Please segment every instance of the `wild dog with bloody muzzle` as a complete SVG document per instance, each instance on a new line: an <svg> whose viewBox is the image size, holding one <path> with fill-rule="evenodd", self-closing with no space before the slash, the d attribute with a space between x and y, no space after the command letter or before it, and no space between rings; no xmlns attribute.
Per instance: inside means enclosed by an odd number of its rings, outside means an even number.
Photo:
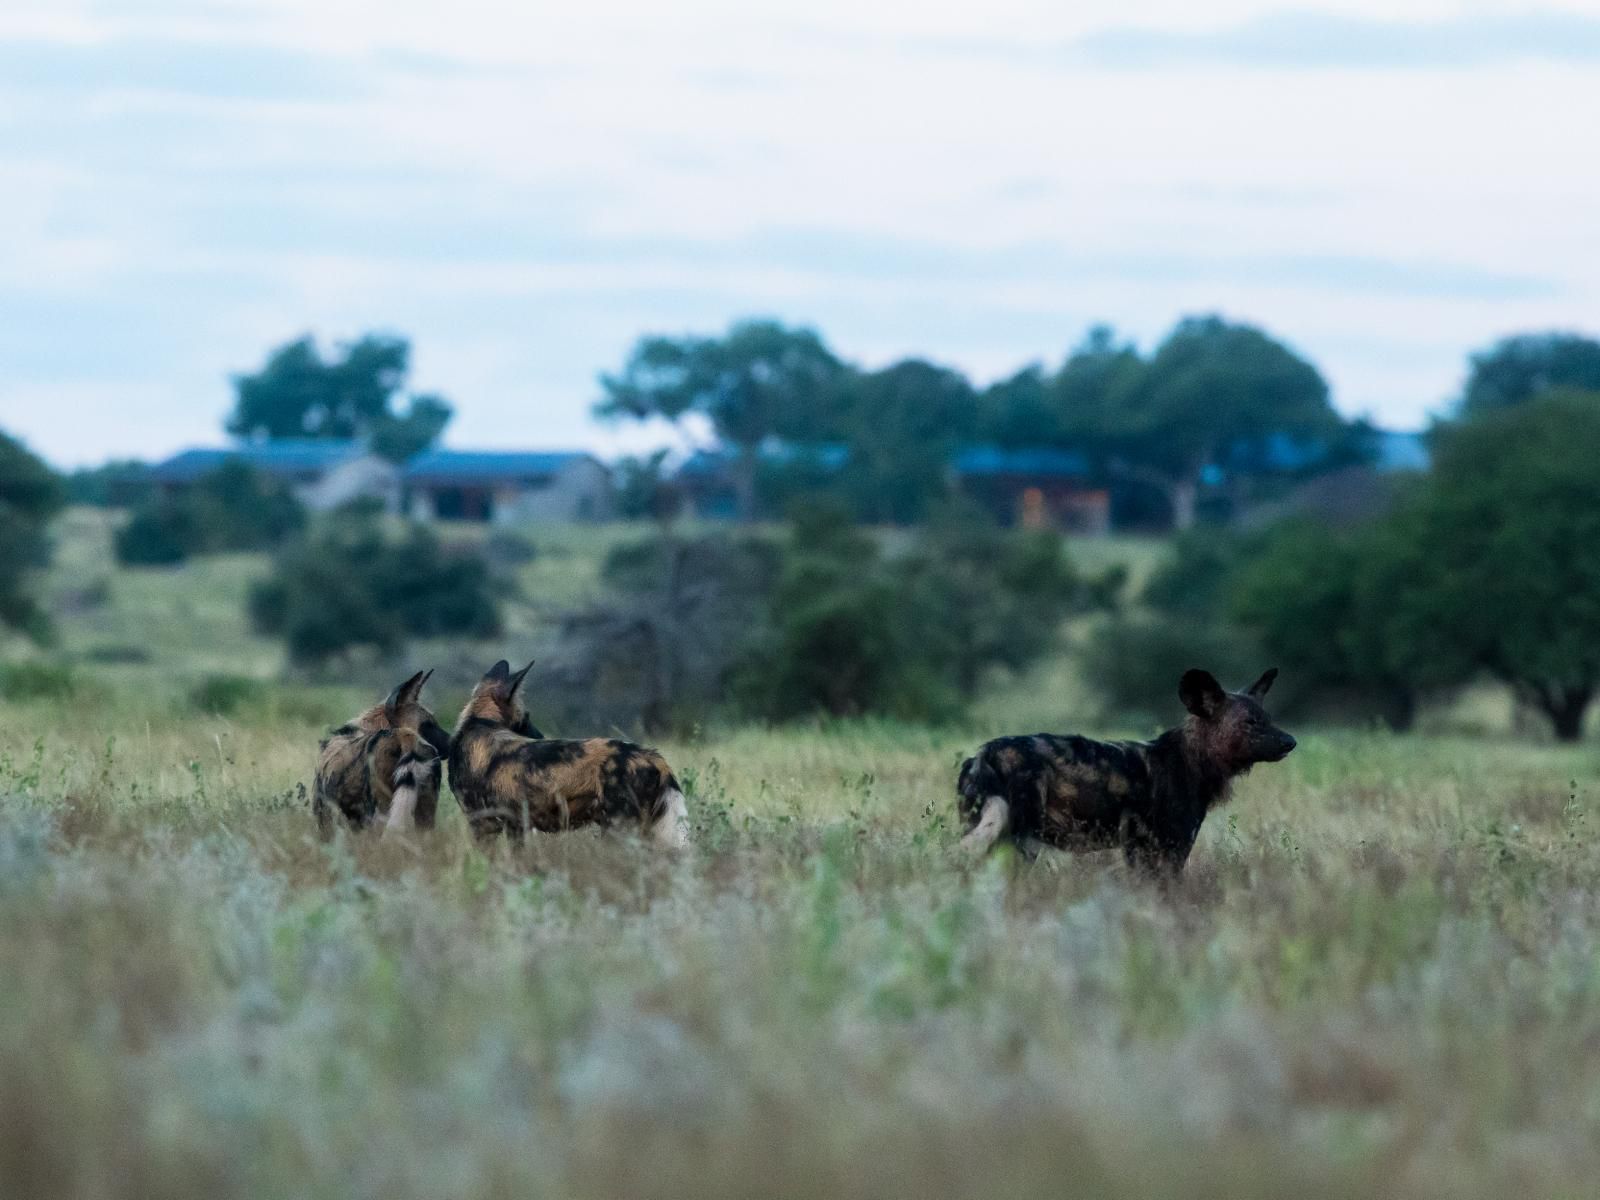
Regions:
<svg viewBox="0 0 1600 1200"><path fill-rule="evenodd" d="M436 814L442 762L449 749L449 737L430 711L419 702L422 689L432 672L419 672L398 686L383 701L337 729L321 742L313 795L313 808L322 837L331 836L337 814L355 828L362 828L382 816L386 833L433 828Z"/></svg>
<svg viewBox="0 0 1600 1200"><path fill-rule="evenodd" d="M1295 739L1273 723L1260 703L1278 673L1274 667L1243 692L1227 693L1209 672L1190 669L1180 680L1179 696L1190 715L1184 724L1148 742L1102 742L1075 735L1042 734L995 739L962 764L958 781L958 810L969 831L963 845L984 852L1005 837L1031 856L1041 845L1069 850L1122 849L1131 866L1175 874L1184 866L1208 811L1227 799L1232 781L1257 763L1278 762L1296 747Z"/></svg>
<svg viewBox="0 0 1600 1200"><path fill-rule="evenodd" d="M556 832L586 825L635 825L662 845L680 847L688 844L686 801L668 764L656 750L615 739L560 740L542 738L530 723L517 693L533 663L513 674L504 659L494 665L475 688L462 714L449 751L449 777L452 789L478 834Z"/></svg>

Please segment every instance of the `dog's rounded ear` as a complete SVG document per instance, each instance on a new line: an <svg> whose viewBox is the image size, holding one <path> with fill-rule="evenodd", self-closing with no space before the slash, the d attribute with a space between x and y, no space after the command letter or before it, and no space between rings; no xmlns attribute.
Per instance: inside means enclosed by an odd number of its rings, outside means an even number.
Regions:
<svg viewBox="0 0 1600 1200"><path fill-rule="evenodd" d="M401 707L416 702L423 686L432 672L418 672L399 685L389 694L384 703L385 709L391 714L397 712Z"/></svg>
<svg viewBox="0 0 1600 1200"><path fill-rule="evenodd" d="M1192 668L1184 673L1179 684L1179 697L1187 711L1204 719L1213 718L1221 709L1226 701L1225 691L1211 673L1197 668Z"/></svg>
<svg viewBox="0 0 1600 1200"><path fill-rule="evenodd" d="M494 685L503 683L508 679L510 671L508 662L503 659L496 662L483 676L481 683Z"/></svg>
<svg viewBox="0 0 1600 1200"><path fill-rule="evenodd" d="M1269 669L1247 689L1245 694L1257 700L1266 695L1279 673L1277 666Z"/></svg>

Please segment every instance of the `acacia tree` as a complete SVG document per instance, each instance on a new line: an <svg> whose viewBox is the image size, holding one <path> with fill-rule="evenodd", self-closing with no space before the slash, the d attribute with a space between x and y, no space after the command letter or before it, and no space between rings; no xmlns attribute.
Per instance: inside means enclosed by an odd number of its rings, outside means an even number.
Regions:
<svg viewBox="0 0 1600 1200"><path fill-rule="evenodd" d="M1475 670L1470 655L1436 619L1437 613L1411 585L1428 572L1415 511L1403 509L1356 529L1336 529L1315 521L1295 520L1275 529L1234 567L1225 585L1230 616L1248 628L1271 659L1280 663L1302 694L1328 692L1356 701L1398 732L1410 729L1423 693L1462 682Z"/></svg>
<svg viewBox="0 0 1600 1200"><path fill-rule="evenodd" d="M601 375L603 396L595 411L604 418L665 419L676 423L690 413L706 418L719 439L735 447L734 482L740 519L754 519L756 470L761 442L772 436L813 439L818 432L832 427L822 412L839 398L837 385L847 370L812 329L787 327L771 319L737 322L724 337L646 337L637 342L619 375Z"/></svg>
<svg viewBox="0 0 1600 1200"><path fill-rule="evenodd" d="M64 490L56 474L17 440L0 431L0 624L18 628L37 640L45 640L49 631L49 620L36 601L29 586L31 573L48 560L47 524L64 503Z"/></svg>
<svg viewBox="0 0 1600 1200"><path fill-rule="evenodd" d="M1600 682L1600 491L1595 488L1594 464L1600 460L1600 393L1565 392L1491 412L1437 432L1433 474L1407 518L1415 522L1416 570L1399 593L1418 630L1425 627L1447 636L1451 644L1547 715L1559 740L1576 740Z"/></svg>
<svg viewBox="0 0 1600 1200"><path fill-rule="evenodd" d="M1194 524L1200 488L1208 472L1225 471L1231 461L1260 459L1260 450L1275 438L1287 436L1308 443L1337 438L1343 424L1330 403L1328 389L1317 368L1259 329L1207 316L1183 319L1140 370L1133 370L1128 349L1097 343L1086 347L1083 367L1071 359L1062 375L1092 379L1091 367L1108 380L1100 389L1102 414L1091 413L1103 433L1109 465L1117 474L1155 486L1168 498L1176 529L1185 530Z"/></svg>
<svg viewBox="0 0 1600 1200"><path fill-rule="evenodd" d="M1600 341L1573 333L1551 332L1510 336L1471 357L1471 369L1458 406L1463 416L1472 416L1520 404L1550 391L1568 389L1600 393Z"/></svg>
<svg viewBox="0 0 1600 1200"><path fill-rule="evenodd" d="M228 432L249 439L314 438L342 439L367 438L377 453L400 462L435 442L452 416L451 405L435 394L409 395L403 412L397 407L410 371L410 343L404 338L368 334L325 357L309 335L274 350L258 372L234 376L236 403L226 425Z"/></svg>

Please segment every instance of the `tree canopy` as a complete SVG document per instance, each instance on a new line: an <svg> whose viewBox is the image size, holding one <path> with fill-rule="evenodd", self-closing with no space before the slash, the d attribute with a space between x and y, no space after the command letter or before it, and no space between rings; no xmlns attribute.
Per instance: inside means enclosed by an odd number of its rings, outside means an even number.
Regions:
<svg viewBox="0 0 1600 1200"><path fill-rule="evenodd" d="M1094 378L1111 376L1099 391L1108 410L1099 421L1113 468L1161 487L1172 505L1174 526L1184 530L1194 523L1200 487L1208 473L1218 472L1238 480L1248 477L1242 463L1265 467L1264 449L1276 439L1288 438L1308 446L1337 438L1344 423L1330 404L1328 386L1314 366L1261 330L1212 316L1184 318L1138 372L1110 347L1092 345L1085 350Z"/></svg>
<svg viewBox="0 0 1600 1200"><path fill-rule="evenodd" d="M19 441L0 431L0 624L19 629L40 640L46 637L50 624L29 587L32 571L48 562L49 544L46 534L48 522L66 501L64 487L54 472Z"/></svg>
<svg viewBox="0 0 1600 1200"><path fill-rule="evenodd" d="M735 448L739 456L736 478L740 516L748 520L755 515L755 470L760 444L769 437L814 438L831 427L822 410L839 400L837 385L847 369L814 331L765 320L737 322L723 337L649 336L637 342L620 374L601 376L603 397L595 409L601 417L660 418L675 422L692 413L705 417L718 437Z"/></svg>
<svg viewBox="0 0 1600 1200"><path fill-rule="evenodd" d="M441 434L453 412L444 398L428 394L407 396L404 412L398 408L410 372L410 344L405 338L368 334L325 357L309 335L274 350L258 372L234 376L235 406L226 424L228 432L249 439L312 438L367 438L377 453L400 462L428 446Z"/></svg>
<svg viewBox="0 0 1600 1200"><path fill-rule="evenodd" d="M1471 356L1470 372L1458 406L1462 416L1471 416L1518 405L1543 394L1562 389L1581 390L1600 393L1600 341L1574 333L1550 332L1510 336L1497 342L1490 348Z"/></svg>

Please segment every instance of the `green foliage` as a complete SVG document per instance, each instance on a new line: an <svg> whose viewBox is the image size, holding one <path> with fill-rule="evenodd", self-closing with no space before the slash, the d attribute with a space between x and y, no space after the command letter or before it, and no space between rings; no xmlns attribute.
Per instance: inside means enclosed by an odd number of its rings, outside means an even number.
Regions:
<svg viewBox="0 0 1600 1200"><path fill-rule="evenodd" d="M757 451L764 439L776 436L814 440L827 424L823 411L836 401L837 385L846 370L815 332L765 319L736 323L723 338L646 336L636 344L620 374L601 376L604 397L596 408L600 416L677 421L691 412L707 418L718 437L739 451L736 478L740 516L749 519L755 515Z"/></svg>
<svg viewBox="0 0 1600 1200"><path fill-rule="evenodd" d="M1081 648L1079 660L1085 683L1098 699L1105 715L1119 715L1159 724L1173 724L1183 716L1176 692L1181 675L1196 666L1212 671L1227 687L1243 687L1261 673L1264 664L1262 651L1249 635L1234 625L1186 615L1141 613L1115 616L1099 624Z"/></svg>
<svg viewBox="0 0 1600 1200"><path fill-rule="evenodd" d="M15 628L42 642L50 636L50 621L33 596L32 585L34 572L49 560L48 523L64 504L64 490L57 475L18 440L0 431L0 625Z"/></svg>
<svg viewBox="0 0 1600 1200"><path fill-rule="evenodd" d="M169 496L157 496L140 505L116 536L114 546L118 560L125 565L153 566L178 564L193 555L270 549L303 528L307 520L303 506L284 487L242 462L234 459L195 482L188 490Z"/></svg>
<svg viewBox="0 0 1600 1200"><path fill-rule="evenodd" d="M818 503L797 511L782 573L772 595L769 631L742 674L741 694L754 713L780 719L821 713L842 716L870 713L907 719L936 720L951 718L975 693L989 668L1027 666L1055 644L1063 618L1084 600L1085 591L1065 555L1060 537L1046 533L1002 533L971 509L946 510L903 556L885 558L874 539L853 525L843 505Z"/></svg>
<svg viewBox="0 0 1600 1200"><path fill-rule="evenodd" d="M312 666L362 646L385 655L397 651L406 637L491 636L500 630L500 620L488 564L476 550L446 547L429 528L413 525L399 538L388 537L377 520L349 518L327 522L311 536L291 544L275 561L272 575L251 590L250 616L259 632L284 639L292 662Z"/></svg>
<svg viewBox="0 0 1600 1200"><path fill-rule="evenodd" d="M188 706L198 712L209 715L230 716L250 705L260 703L266 692L261 681L249 677L231 674L208 674L192 687L187 696Z"/></svg>
<svg viewBox="0 0 1600 1200"><path fill-rule="evenodd" d="M1554 391L1576 390L1600 393L1600 341L1573 333L1552 332L1509 336L1471 357L1471 370L1459 403L1460 414L1469 417L1515 406Z"/></svg>
<svg viewBox="0 0 1600 1200"><path fill-rule="evenodd" d="M375 453L395 463L403 463L435 443L453 416L453 409L441 396L424 394L412 397L404 414L386 412L373 422L368 442Z"/></svg>
<svg viewBox="0 0 1600 1200"><path fill-rule="evenodd" d="M0 697L13 701L52 700L68 700L77 692L77 678L70 665L33 659L0 664Z"/></svg>
<svg viewBox="0 0 1600 1200"><path fill-rule="evenodd" d="M1600 460L1600 396L1587 393L1560 393L1481 415L1438 432L1433 473L1402 517L1417 567L1401 599L1413 630L1431 629L1448 642L1462 661L1477 664L1516 689L1550 718L1559 737L1571 740L1581 735L1583 717L1600 682L1600 489L1595 488L1595 463Z"/></svg>
<svg viewBox="0 0 1600 1200"><path fill-rule="evenodd" d="M1396 731L1409 728L1424 690L1456 682L1471 669L1439 628L1421 619L1413 606L1410 580L1427 566L1416 560L1405 523L1397 518L1344 532L1311 522L1294 522L1275 529L1257 554L1240 564L1230 582L1229 613L1258 637L1266 653L1291 681L1291 694L1320 693L1364 713L1375 714Z"/></svg>
<svg viewBox="0 0 1600 1200"><path fill-rule="evenodd" d="M905 360L882 370L854 375L846 389L844 432L849 455L840 473L840 486L849 497L859 519L873 523L909 523L922 519L947 491L949 463L953 451L977 433L978 411L976 396L969 382L958 372L918 360Z"/></svg>
<svg viewBox="0 0 1600 1200"><path fill-rule="evenodd" d="M1214 619L1223 615L1227 591L1234 573L1258 550L1261 539L1216 526L1202 526L1180 533L1172 539L1169 556L1152 575L1145 587L1143 598L1145 603L1161 611L1198 619Z"/></svg>
<svg viewBox="0 0 1600 1200"><path fill-rule="evenodd" d="M150 468L146 463L136 460L114 460L96 467L77 468L66 477L67 498L71 504L99 507L115 507L139 502L147 498L151 487L148 477Z"/></svg>
<svg viewBox="0 0 1600 1200"><path fill-rule="evenodd" d="M617 513L622 518L632 520L647 519L659 521L670 520L679 514L683 505L683 495L667 466L668 451L663 449L646 456L624 458L615 467Z"/></svg>
<svg viewBox="0 0 1600 1200"><path fill-rule="evenodd" d="M368 438L376 452L400 462L435 442L453 414L449 404L435 394L410 396L404 413L395 407L410 371L410 344L403 338L372 334L342 345L326 359L309 335L273 351L259 372L234 376L236 404L226 426L229 432L244 438Z"/></svg>
<svg viewBox="0 0 1600 1200"><path fill-rule="evenodd" d="M1089 600L1088 590L1073 569L1060 536L1047 531L1001 532L976 508L955 504L939 511L907 557L895 566L906 611L913 616L926 653L948 673L962 698L974 696L986 670L997 665L1018 670L1032 663L1055 645L1063 618Z"/></svg>

